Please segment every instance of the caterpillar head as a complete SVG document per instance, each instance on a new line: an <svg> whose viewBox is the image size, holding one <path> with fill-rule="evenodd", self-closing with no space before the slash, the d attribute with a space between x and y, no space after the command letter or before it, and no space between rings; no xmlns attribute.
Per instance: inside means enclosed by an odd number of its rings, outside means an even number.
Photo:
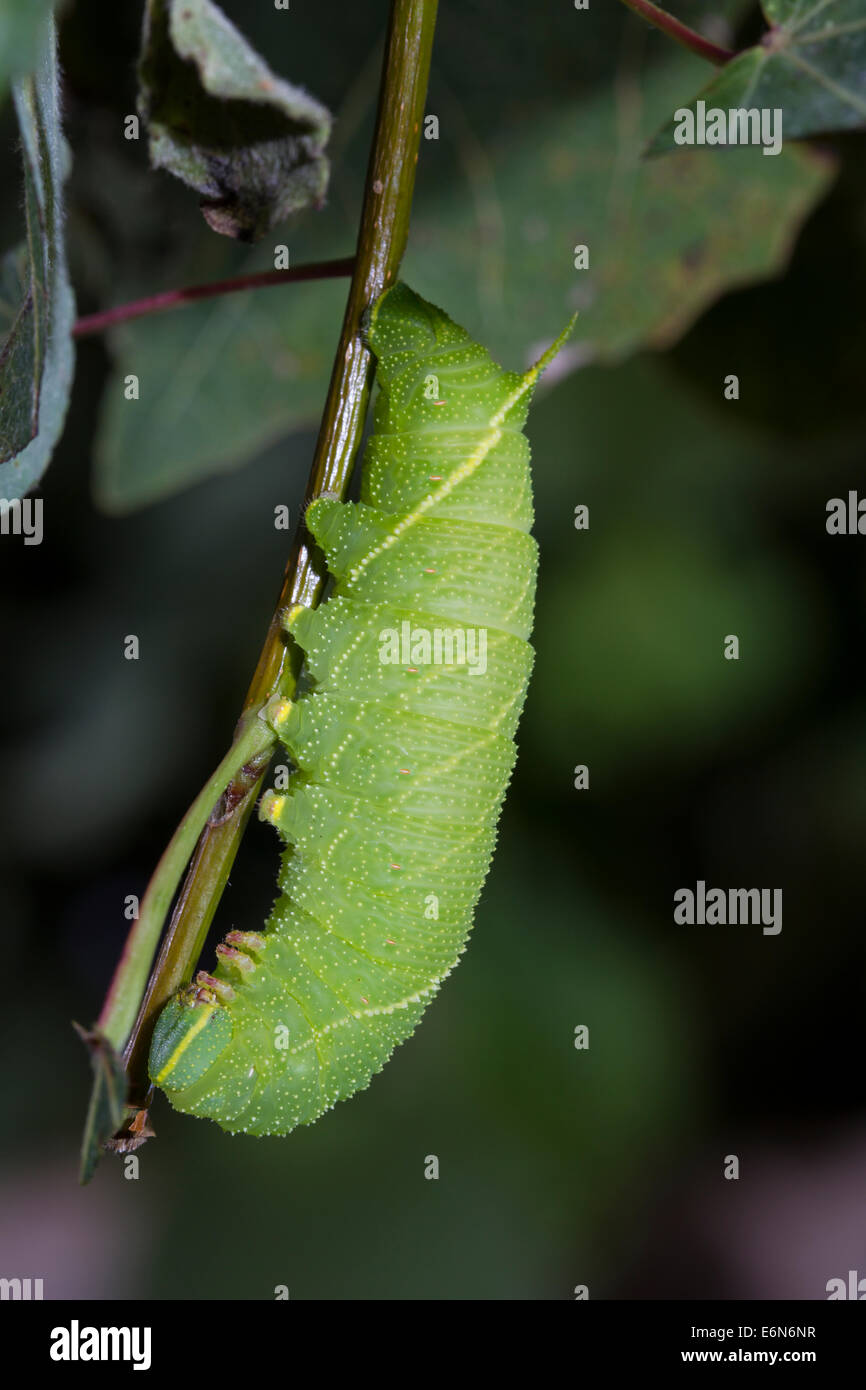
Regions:
<svg viewBox="0 0 866 1390"><path fill-rule="evenodd" d="M155 1027L149 1057L149 1074L153 1083L169 1093L184 1090L200 1079L212 1066L231 1040L233 1028L229 1010L220 1002L202 999L202 991L198 985L193 985L175 995L162 1011Z"/></svg>

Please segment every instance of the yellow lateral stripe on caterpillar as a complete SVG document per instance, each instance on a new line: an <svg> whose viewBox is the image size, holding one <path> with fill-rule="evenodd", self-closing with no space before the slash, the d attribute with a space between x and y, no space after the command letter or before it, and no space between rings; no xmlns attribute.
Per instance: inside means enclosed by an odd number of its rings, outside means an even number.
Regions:
<svg viewBox="0 0 866 1390"><path fill-rule="evenodd" d="M175 1069L179 1060L207 1024L217 1006L209 1004L198 1004L197 1009L197 1015L157 1075L152 1078L157 1085L163 1085L166 1079Z"/></svg>

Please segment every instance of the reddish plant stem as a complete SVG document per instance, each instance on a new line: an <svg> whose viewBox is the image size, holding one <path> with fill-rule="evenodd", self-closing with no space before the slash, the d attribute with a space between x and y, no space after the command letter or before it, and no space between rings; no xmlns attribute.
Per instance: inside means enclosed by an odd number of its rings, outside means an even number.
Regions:
<svg viewBox="0 0 866 1390"><path fill-rule="evenodd" d="M187 302L291 282L351 276L355 262L355 256L305 264L292 269L268 271L234 277L210 283L169 290L78 319L73 329L73 337L80 338L99 333L119 323L171 309Z"/></svg>
<svg viewBox="0 0 866 1390"><path fill-rule="evenodd" d="M723 65L737 56L735 52L727 49L707 39L661 8L650 0L623 0L624 4L634 12L700 57L718 66Z"/></svg>

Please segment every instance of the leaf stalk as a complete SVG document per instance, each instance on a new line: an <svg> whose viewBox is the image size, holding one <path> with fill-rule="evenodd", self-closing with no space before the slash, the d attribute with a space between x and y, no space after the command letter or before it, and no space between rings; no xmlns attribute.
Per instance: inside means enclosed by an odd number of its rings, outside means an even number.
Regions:
<svg viewBox="0 0 866 1390"><path fill-rule="evenodd" d="M694 30L650 0L621 0L627 7L693 53L717 66L723 65L737 56L735 52L713 42Z"/></svg>

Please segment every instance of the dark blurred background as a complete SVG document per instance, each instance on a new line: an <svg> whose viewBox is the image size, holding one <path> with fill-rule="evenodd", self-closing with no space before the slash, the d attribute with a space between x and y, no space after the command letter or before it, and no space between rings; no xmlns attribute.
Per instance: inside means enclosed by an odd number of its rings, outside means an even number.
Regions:
<svg viewBox="0 0 866 1390"><path fill-rule="evenodd" d="M466 956L417 1031L365 1093L282 1141L232 1137L156 1102L137 1182L107 1157L89 1188L77 1187L77 1150L90 1083L87 1059L70 1025L95 1019L125 936L124 896L141 892L178 819L226 748L279 589L288 538L272 526L276 503L298 511L345 297L345 283L297 286L186 310L81 346L65 438L44 480L45 543L0 546L4 712L2 865L5 975L0 1221L3 1275L44 1277L46 1297L268 1298L284 1283L294 1298L569 1298L584 1283L593 1298L824 1298L827 1280L866 1268L866 1095L862 1049L865 938L860 879L866 806L865 540L825 534L826 502L866 483L866 146L856 135L774 161L755 151L674 156L629 179L642 141L705 80L704 68L612 4L589 12L443 0L428 108L440 115L440 141L423 143L407 280L448 309L511 366L520 366L576 304L582 310L572 368L541 393L530 420L542 565L535 637L537 662L495 861ZM67 227L80 312L269 261L270 245L253 253L221 241L203 225L192 193L147 167L145 143L122 140L123 115L134 110L139 7L80 0L66 8L62 32L68 136L74 156ZM285 16L263 3L225 5L278 73L303 83L339 115L329 205L285 233L294 261L351 251L371 126L386 5L296 5ZM784 889L784 930L674 925L673 892L696 883ZM278 854L272 830L253 822L221 908L216 931L259 926L272 900ZM20 235L16 139L8 105L0 117L3 244ZM748 3L719 6L718 35L752 36L757 21ZM123 372L141 372L142 401L118 403ZM590 272L571 268L577 242L590 244ZM722 399L725 374L739 374L740 401ZM123 660L125 634L140 636L141 660ZM740 636L740 662L721 657L728 633ZM573 790L574 765L589 765L590 789ZM577 504L589 505L590 530L573 529ZM740 1156L740 1180L722 1176L730 1154ZM439 1181L423 1178L429 1154L439 1156ZM589 1026L589 1050L574 1049L577 1025Z"/></svg>

